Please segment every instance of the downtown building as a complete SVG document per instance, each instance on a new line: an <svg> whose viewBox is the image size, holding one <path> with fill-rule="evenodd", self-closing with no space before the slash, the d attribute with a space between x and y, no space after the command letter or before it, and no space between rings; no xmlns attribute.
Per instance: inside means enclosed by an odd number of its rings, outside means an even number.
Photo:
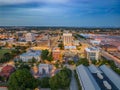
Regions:
<svg viewBox="0 0 120 90"><path fill-rule="evenodd" d="M100 49L96 47L91 47L89 48L85 48L85 55L88 60L97 60L98 61L100 57Z"/></svg>
<svg viewBox="0 0 120 90"><path fill-rule="evenodd" d="M27 42L33 42L35 39L35 35L32 33L27 33L25 36L26 43Z"/></svg>
<svg viewBox="0 0 120 90"><path fill-rule="evenodd" d="M58 47L54 47L56 48L53 48L52 53L53 59L56 60L61 60L61 56L62 58L61 53L61 52L59 48Z"/></svg>
<svg viewBox="0 0 120 90"><path fill-rule="evenodd" d="M63 33L63 42L64 46L72 46L72 40L73 42L72 33L65 32L67 33Z"/></svg>
<svg viewBox="0 0 120 90"><path fill-rule="evenodd" d="M24 62L28 62L34 58L35 59L38 61L42 60L41 59L40 57L41 55L41 51L39 50L28 50L27 52L22 54L18 57L20 57L20 61L21 60Z"/></svg>
<svg viewBox="0 0 120 90"><path fill-rule="evenodd" d="M73 44L73 38L72 33L71 33L65 32L67 33L63 33L63 39L64 49L67 50L76 50L76 46L74 45Z"/></svg>

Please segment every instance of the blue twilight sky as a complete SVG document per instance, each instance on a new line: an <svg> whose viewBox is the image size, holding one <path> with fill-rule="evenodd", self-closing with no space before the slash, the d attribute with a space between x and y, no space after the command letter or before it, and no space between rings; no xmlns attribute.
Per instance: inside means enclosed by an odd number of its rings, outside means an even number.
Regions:
<svg viewBox="0 0 120 90"><path fill-rule="evenodd" d="M84 26L93 27L91 26L100 27L120 27L120 0L0 0L0 26L69 26L86 27Z"/></svg>

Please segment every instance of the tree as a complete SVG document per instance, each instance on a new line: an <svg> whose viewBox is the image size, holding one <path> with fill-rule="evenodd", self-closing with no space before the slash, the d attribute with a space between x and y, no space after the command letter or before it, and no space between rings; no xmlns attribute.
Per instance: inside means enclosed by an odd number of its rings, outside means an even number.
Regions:
<svg viewBox="0 0 120 90"><path fill-rule="evenodd" d="M37 61L34 57L27 62L31 63L35 63Z"/></svg>
<svg viewBox="0 0 120 90"><path fill-rule="evenodd" d="M51 78L50 78L49 82L51 90L56 90L60 87L59 86L58 80L56 75L54 76Z"/></svg>
<svg viewBox="0 0 120 90"><path fill-rule="evenodd" d="M0 76L0 81L4 82L5 81L5 77Z"/></svg>
<svg viewBox="0 0 120 90"><path fill-rule="evenodd" d="M34 57L32 59L32 63L35 63L37 61Z"/></svg>
<svg viewBox="0 0 120 90"><path fill-rule="evenodd" d="M5 53L1 59L0 58L0 63L4 63L9 61L12 57L13 56L9 53Z"/></svg>
<svg viewBox="0 0 120 90"><path fill-rule="evenodd" d="M8 81L8 89L11 90L20 90L33 89L37 87L38 87L38 80L35 79L27 69L20 69L18 70L11 75Z"/></svg>
<svg viewBox="0 0 120 90"><path fill-rule="evenodd" d="M92 60L92 63L95 64L97 63L97 60Z"/></svg>
<svg viewBox="0 0 120 90"><path fill-rule="evenodd" d="M73 65L74 63L74 61L72 60L68 60L68 64Z"/></svg>
<svg viewBox="0 0 120 90"><path fill-rule="evenodd" d="M47 56L47 60L52 61L53 60L52 53L51 53Z"/></svg>
<svg viewBox="0 0 120 90"><path fill-rule="evenodd" d="M89 66L89 61L85 58L81 58L81 59L77 61L76 65L78 66L78 65L82 64L86 66Z"/></svg>
<svg viewBox="0 0 120 90"><path fill-rule="evenodd" d="M11 52L12 55L15 56L19 54L20 54L20 50L17 48L18 49L13 49Z"/></svg>
<svg viewBox="0 0 120 90"><path fill-rule="evenodd" d="M49 82L50 77L49 79L49 77L45 77L41 79L40 82L40 86L43 88L49 88L50 87Z"/></svg>
<svg viewBox="0 0 120 90"><path fill-rule="evenodd" d="M42 50L41 56L42 60L45 60L49 58L47 58L49 53L49 52L46 48L46 50Z"/></svg>
<svg viewBox="0 0 120 90"><path fill-rule="evenodd" d="M21 64L18 68L19 69L25 69L30 70L30 66L26 64L22 63Z"/></svg>
<svg viewBox="0 0 120 90"><path fill-rule="evenodd" d="M63 89L68 88L70 84L71 78L71 73L72 75L71 70L70 70L66 68L62 68L64 69L60 70L60 72L59 72L49 80L50 85L51 89L55 90L58 89L62 88Z"/></svg>
<svg viewBox="0 0 120 90"><path fill-rule="evenodd" d="M64 49L64 46L62 42L57 46L62 50Z"/></svg>

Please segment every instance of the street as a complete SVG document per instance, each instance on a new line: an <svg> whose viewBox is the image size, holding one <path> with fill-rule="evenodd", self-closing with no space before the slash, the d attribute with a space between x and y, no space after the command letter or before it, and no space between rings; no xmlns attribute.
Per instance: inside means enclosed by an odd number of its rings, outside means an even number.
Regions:
<svg viewBox="0 0 120 90"><path fill-rule="evenodd" d="M113 60L120 69L120 60L112 55L102 50L102 53L101 51L102 56L103 56L110 60Z"/></svg>
<svg viewBox="0 0 120 90"><path fill-rule="evenodd" d="M78 87L78 85L76 79L74 75L74 71L72 69L72 76L70 86L70 90L79 90Z"/></svg>
<svg viewBox="0 0 120 90"><path fill-rule="evenodd" d="M80 90L78 88L78 84L76 79L74 75L74 71L76 68L76 66L68 65L67 64L67 68L71 69L72 73L72 76L70 86L70 90Z"/></svg>

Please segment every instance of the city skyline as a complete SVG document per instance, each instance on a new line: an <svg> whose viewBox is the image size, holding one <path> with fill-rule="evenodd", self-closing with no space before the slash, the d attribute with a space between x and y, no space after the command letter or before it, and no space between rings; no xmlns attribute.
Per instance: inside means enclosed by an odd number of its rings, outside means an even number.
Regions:
<svg viewBox="0 0 120 90"><path fill-rule="evenodd" d="M5 1L0 0L0 26L65 26L84 27L120 27L120 1L118 0L77 0L22 0L18 1L14 0L11 1L7 0L3 0Z"/></svg>

